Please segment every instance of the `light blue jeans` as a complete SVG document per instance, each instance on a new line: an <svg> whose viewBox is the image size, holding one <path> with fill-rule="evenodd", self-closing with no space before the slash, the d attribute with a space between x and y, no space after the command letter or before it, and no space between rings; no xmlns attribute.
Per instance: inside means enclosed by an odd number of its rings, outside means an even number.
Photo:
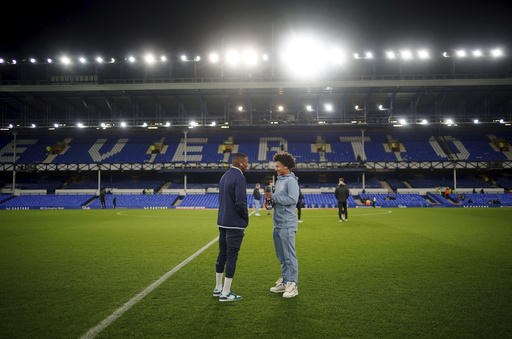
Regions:
<svg viewBox="0 0 512 339"><path fill-rule="evenodd" d="M273 237L276 255L281 265L281 270L284 283L291 282L298 283L298 261L296 256L295 241L296 230L285 228L273 228Z"/></svg>
<svg viewBox="0 0 512 339"><path fill-rule="evenodd" d="M258 214L259 212L260 205L260 201L258 200L254 200L255 206L255 214Z"/></svg>

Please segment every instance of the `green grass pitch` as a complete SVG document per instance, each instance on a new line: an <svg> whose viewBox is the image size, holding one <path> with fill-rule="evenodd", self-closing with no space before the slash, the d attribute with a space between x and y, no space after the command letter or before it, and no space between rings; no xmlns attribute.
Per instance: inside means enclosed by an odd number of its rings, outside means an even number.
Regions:
<svg viewBox="0 0 512 339"><path fill-rule="evenodd" d="M221 303L211 295L214 285L214 270L218 244L214 244L183 267L102 331L96 338L268 338L291 337L311 338L368 337L472 337L501 338L510 336L512 329L512 209L350 209L348 222L338 223L337 210L303 210L296 244L299 263L299 295L289 300L268 291L280 275L280 268L273 250L271 218L263 212L261 217L251 216L240 254L232 289L244 298L238 302ZM132 298L218 236L215 210L84 210L37 211L0 211L0 338L79 338Z"/></svg>

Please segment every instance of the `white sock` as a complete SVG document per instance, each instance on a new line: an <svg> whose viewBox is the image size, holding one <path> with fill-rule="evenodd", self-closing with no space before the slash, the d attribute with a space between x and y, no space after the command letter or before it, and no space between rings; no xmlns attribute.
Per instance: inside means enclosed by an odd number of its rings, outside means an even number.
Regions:
<svg viewBox="0 0 512 339"><path fill-rule="evenodd" d="M222 294L227 294L231 291L230 289L232 281L233 278L225 278L224 283Z"/></svg>
<svg viewBox="0 0 512 339"><path fill-rule="evenodd" d="M222 289L222 283L223 273L216 273L216 284L215 289Z"/></svg>

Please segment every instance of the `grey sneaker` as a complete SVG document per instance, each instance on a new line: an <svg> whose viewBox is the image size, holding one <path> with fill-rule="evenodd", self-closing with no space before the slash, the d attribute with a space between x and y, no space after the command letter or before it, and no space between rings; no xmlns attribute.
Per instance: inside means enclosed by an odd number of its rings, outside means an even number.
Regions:
<svg viewBox="0 0 512 339"><path fill-rule="evenodd" d="M294 282L289 282L286 284L286 288L284 294L283 292L283 297L286 298L291 298L297 296L298 294L297 284Z"/></svg>
<svg viewBox="0 0 512 339"><path fill-rule="evenodd" d="M283 283L283 279L281 276L276 282L276 286L270 288L270 291L274 293L281 293L285 292L285 286Z"/></svg>

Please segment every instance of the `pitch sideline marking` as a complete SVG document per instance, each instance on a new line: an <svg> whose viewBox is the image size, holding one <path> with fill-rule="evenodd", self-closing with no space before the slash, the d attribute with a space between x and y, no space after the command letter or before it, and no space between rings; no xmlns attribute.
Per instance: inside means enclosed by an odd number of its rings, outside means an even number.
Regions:
<svg viewBox="0 0 512 339"><path fill-rule="evenodd" d="M218 241L219 237L217 236L216 238L172 269L157 280L140 293L131 299L113 313L83 335L80 339L88 339L93 338L97 335L117 319L138 302L164 282L170 277L184 266L195 258L207 249L213 244Z"/></svg>

